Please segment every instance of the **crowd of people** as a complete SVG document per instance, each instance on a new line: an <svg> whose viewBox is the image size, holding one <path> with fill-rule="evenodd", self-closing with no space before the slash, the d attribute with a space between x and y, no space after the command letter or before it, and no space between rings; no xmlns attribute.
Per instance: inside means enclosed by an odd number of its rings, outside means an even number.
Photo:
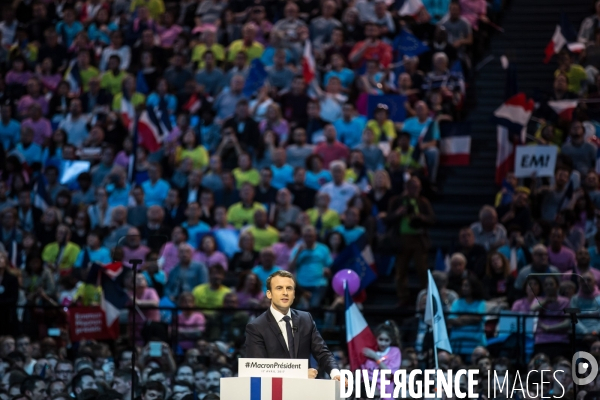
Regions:
<svg viewBox="0 0 600 400"><path fill-rule="evenodd" d="M97 400L218 399L220 378L235 375L248 321L268 306L266 278L279 268L295 273L298 309L329 309L343 301L329 289L336 257L353 243L364 240L377 253L393 255L399 308L415 305L408 283L414 265L421 289L415 304L419 321L416 340L405 342L399 319L374 328L379 348L365 350L365 369L423 368L430 345L422 317L431 258L428 231L436 223L430 196L444 189L438 184L440 126L465 118L466 81L487 45L490 5L483 0L428 0L411 15L401 2L385 0L263 1L231 0L17 0L1 7L0 40L0 330L1 400ZM581 54L560 53L551 93L540 101L528 129L532 144L550 144L561 148L555 178L520 180L508 175L493 205L482 206L478 221L460 230L447 270L433 273L444 303L453 355L439 352L440 368L478 367L484 373L522 367L495 352L494 318L484 315L501 309L538 317L535 331L530 332L529 369L570 365L570 320L561 313L569 305L593 316L600 307L600 234L597 230L600 184L596 171L595 120L599 84L600 2L596 2L597 14L583 21L578 39L587 47ZM92 265L112 266L121 263L124 271L114 279L138 307L121 311L122 338L116 341L70 340L67 320L70 307L101 305L103 294ZM576 327L582 348L599 355L598 319L582 318ZM418 56L403 54L394 39L406 31L430 48ZM160 134L156 148L137 123L144 112L157 116ZM572 119L559 116L547 102L582 98ZM400 120L378 96L397 95L406 117ZM332 349L342 369L349 364L344 347ZM465 76L450 70L459 64ZM570 386L568 373L561 383ZM531 272L551 275L530 277Z"/></svg>

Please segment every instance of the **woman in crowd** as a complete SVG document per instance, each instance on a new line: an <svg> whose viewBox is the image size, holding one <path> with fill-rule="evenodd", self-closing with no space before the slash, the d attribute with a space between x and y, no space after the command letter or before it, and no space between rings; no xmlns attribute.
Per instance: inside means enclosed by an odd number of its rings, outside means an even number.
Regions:
<svg viewBox="0 0 600 400"><path fill-rule="evenodd" d="M461 289L460 298L453 303L448 318L447 324L449 328L449 336L453 351L462 356L466 356L470 355L473 349L478 346L486 346L486 340L483 315L486 311L486 304L483 298L483 289L481 283L475 278L470 276L463 279ZM454 313L471 313L471 315L458 315Z"/></svg>
<svg viewBox="0 0 600 400"><path fill-rule="evenodd" d="M199 251L194 255L193 260L205 264L209 269L214 265L220 264L228 271L228 260L226 256L221 252L217 250L217 243L215 237L212 235L207 235L202 238Z"/></svg>
<svg viewBox="0 0 600 400"><path fill-rule="evenodd" d="M195 343L202 335L206 328L206 317L199 311L194 310L195 305L193 295L189 292L184 292L179 295L178 302L178 307L183 309L178 316L178 333L179 337L178 344L184 351L194 347Z"/></svg>
<svg viewBox="0 0 600 400"><path fill-rule="evenodd" d="M497 252L490 252L487 259L485 275L482 282L484 287L484 292L488 300L492 300L498 303L508 304L509 299L512 299L512 294L514 286L514 278L511 274L509 262L505 256Z"/></svg>
<svg viewBox="0 0 600 400"><path fill-rule="evenodd" d="M238 298L238 305L242 308L249 308L258 307L264 296L261 283L256 274L246 271L241 274L236 289L236 294Z"/></svg>
<svg viewBox="0 0 600 400"><path fill-rule="evenodd" d="M543 280L543 288L544 296L538 301L534 301L531 307L531 311L538 311L539 315L535 337L535 353L544 353L551 357L562 355L566 356L569 350L565 345L570 340L568 335L571 324L568 316L565 316L565 309L569 307L569 299L559 296L558 292L559 288L559 279L557 275L547 275Z"/></svg>

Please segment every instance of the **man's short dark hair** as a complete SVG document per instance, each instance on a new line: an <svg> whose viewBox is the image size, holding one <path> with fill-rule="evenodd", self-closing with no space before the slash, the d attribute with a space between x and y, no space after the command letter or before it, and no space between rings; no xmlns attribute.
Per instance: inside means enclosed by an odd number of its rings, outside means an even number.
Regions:
<svg viewBox="0 0 600 400"><path fill-rule="evenodd" d="M285 225L285 227L289 227L291 229L299 236L301 236L301 227L296 223L290 222Z"/></svg>
<svg viewBox="0 0 600 400"><path fill-rule="evenodd" d="M137 383L137 378L136 374L132 374L132 370L128 368L123 368L116 370L114 373L114 378L118 377L124 380L125 381L131 382L132 386L136 387Z"/></svg>
<svg viewBox="0 0 600 400"><path fill-rule="evenodd" d="M40 381L44 382L43 381L45 380L38 376L28 376L20 385L20 390L21 394L26 394L27 391L32 392L35 390L37 382Z"/></svg>
<svg viewBox="0 0 600 400"><path fill-rule="evenodd" d="M294 278L293 274L288 271L284 270L278 270L273 273L267 278L266 283L267 290L271 291L271 282L272 278L277 276L282 277L291 278L294 282L294 286L296 286L296 282Z"/></svg>

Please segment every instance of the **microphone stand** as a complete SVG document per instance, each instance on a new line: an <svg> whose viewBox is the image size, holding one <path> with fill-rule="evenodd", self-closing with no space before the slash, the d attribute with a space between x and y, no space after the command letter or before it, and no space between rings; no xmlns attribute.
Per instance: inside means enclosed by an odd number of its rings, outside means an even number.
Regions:
<svg viewBox="0 0 600 400"><path fill-rule="evenodd" d="M135 366L136 360L136 312L137 308L136 303L136 278L138 265L142 264L144 260L138 259L130 259L129 262L133 271L133 296L132 321L132 326L133 336L132 334L133 344L132 359L131 368L132 372L131 383L131 400L135 400L135 387L134 382L138 382L135 378L136 374Z"/></svg>
<svg viewBox="0 0 600 400"><path fill-rule="evenodd" d="M581 310L575 307L564 308L564 313L570 315L571 327L571 342L572 354L576 354L576 324L578 323L577 314L579 314ZM578 388L578 384L573 383L574 394L577 398Z"/></svg>

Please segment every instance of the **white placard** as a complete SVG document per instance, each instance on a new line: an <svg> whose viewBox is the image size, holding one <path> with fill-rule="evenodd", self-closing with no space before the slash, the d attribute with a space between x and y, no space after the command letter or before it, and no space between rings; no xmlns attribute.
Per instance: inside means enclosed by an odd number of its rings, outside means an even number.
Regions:
<svg viewBox="0 0 600 400"><path fill-rule="evenodd" d="M238 361L238 377L275 377L298 378L308 379L308 359L302 359L247 358L240 358Z"/></svg>
<svg viewBox="0 0 600 400"><path fill-rule="evenodd" d="M515 176L518 178L527 177L531 177L534 172L536 173L537 177L547 177L555 175L554 174L557 156L557 146L539 145L531 146L523 145L518 147L517 145L515 157Z"/></svg>

